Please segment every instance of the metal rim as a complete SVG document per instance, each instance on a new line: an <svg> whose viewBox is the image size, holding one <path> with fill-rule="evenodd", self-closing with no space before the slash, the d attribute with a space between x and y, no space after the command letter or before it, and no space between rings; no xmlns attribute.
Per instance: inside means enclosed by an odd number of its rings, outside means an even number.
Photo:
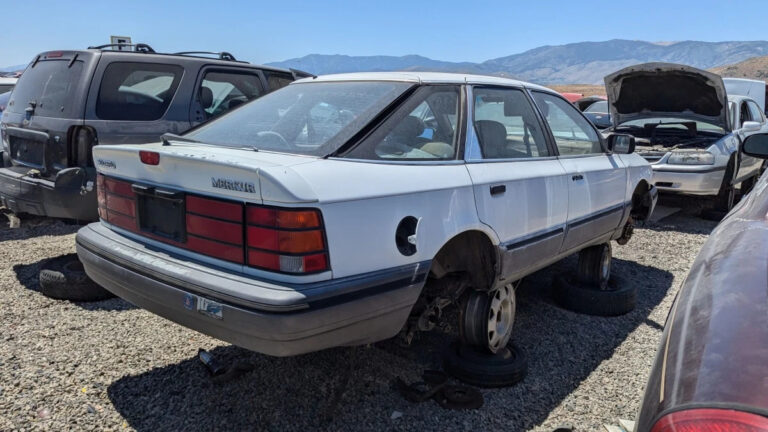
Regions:
<svg viewBox="0 0 768 432"><path fill-rule="evenodd" d="M487 346L493 353L507 345L512 333L512 329L514 324L516 304L514 288L513 284L508 284L491 293L488 316L487 327Z"/></svg>
<svg viewBox="0 0 768 432"><path fill-rule="evenodd" d="M607 251L603 253L600 265L600 269L601 281L605 283L610 279L611 262L612 258L610 253Z"/></svg>

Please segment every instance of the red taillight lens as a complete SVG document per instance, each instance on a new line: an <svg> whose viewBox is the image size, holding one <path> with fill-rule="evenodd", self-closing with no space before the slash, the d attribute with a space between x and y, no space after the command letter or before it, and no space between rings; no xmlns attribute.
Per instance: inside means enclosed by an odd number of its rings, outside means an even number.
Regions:
<svg viewBox="0 0 768 432"><path fill-rule="evenodd" d="M147 151L141 150L139 154L141 162L148 165L158 165L160 160L160 154L157 152Z"/></svg>
<svg viewBox="0 0 768 432"><path fill-rule="evenodd" d="M133 191L130 183L105 177L99 174L97 177L97 194L99 206L99 214L102 219L110 223L125 229L137 231L136 216L136 207L135 192Z"/></svg>
<svg viewBox="0 0 768 432"><path fill-rule="evenodd" d="M279 209L251 206L246 208L247 226L248 265L288 273L311 273L324 271L329 269L326 247L320 213L316 210L301 210Z"/></svg>
<svg viewBox="0 0 768 432"><path fill-rule="evenodd" d="M106 206L106 194L104 180L104 176L98 173L97 178L97 193L98 207L99 217L105 220L107 219Z"/></svg>
<svg viewBox="0 0 768 432"><path fill-rule="evenodd" d="M670 413L657 421L650 432L768 432L768 418L746 412L723 409L710 409L694 409Z"/></svg>

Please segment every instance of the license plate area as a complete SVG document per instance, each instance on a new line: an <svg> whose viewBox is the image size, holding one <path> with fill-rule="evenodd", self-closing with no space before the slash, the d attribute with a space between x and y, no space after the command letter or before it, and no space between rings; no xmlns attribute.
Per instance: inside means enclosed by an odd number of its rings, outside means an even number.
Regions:
<svg viewBox="0 0 768 432"><path fill-rule="evenodd" d="M36 140L13 136L8 136L10 155L13 160L24 164L28 166L39 168L44 168L45 152L46 147L45 142Z"/></svg>
<svg viewBox="0 0 768 432"><path fill-rule="evenodd" d="M137 204L139 229L147 233L181 243L186 242L185 209L185 198L184 193L145 187L133 184L133 189L137 194Z"/></svg>

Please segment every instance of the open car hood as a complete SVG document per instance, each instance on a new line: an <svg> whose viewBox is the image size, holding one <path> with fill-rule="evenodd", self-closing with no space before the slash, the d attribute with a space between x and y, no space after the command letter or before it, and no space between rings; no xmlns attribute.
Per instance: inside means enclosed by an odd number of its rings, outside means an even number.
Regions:
<svg viewBox="0 0 768 432"><path fill-rule="evenodd" d="M727 95L724 83L719 75L688 66L668 63L646 63L628 67L605 77L605 82L610 112L615 126L634 120L663 117L688 119L712 124L730 131L728 120L728 108Z"/></svg>

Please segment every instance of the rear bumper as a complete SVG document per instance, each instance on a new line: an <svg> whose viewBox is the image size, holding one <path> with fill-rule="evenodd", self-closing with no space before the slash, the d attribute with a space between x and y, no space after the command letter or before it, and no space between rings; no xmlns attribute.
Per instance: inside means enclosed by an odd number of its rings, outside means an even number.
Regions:
<svg viewBox="0 0 768 432"><path fill-rule="evenodd" d="M395 336L404 324L423 287L429 267L429 261L347 278L297 285L260 280L207 266L148 247L110 230L97 222L83 228L77 233L77 251L88 275L96 282L111 292L140 307L184 326L225 341L259 352L276 356L288 356L339 346L367 344ZM207 300L213 300L221 306L221 317L217 318L198 310L198 305Z"/></svg>
<svg viewBox="0 0 768 432"><path fill-rule="evenodd" d="M654 166L653 177L654 185L663 193L674 193L709 196L718 194L722 183L725 172L725 167L716 167L712 166L702 167L693 167L687 170L671 170L667 169L663 170Z"/></svg>
<svg viewBox="0 0 768 432"><path fill-rule="evenodd" d="M72 219L83 221L93 221L98 219L96 192L92 191L81 196L80 184L73 186L69 185L63 186L49 179L31 177L24 174L26 170L22 170L17 167L5 167L0 169L0 204L17 213L26 213L41 216Z"/></svg>

